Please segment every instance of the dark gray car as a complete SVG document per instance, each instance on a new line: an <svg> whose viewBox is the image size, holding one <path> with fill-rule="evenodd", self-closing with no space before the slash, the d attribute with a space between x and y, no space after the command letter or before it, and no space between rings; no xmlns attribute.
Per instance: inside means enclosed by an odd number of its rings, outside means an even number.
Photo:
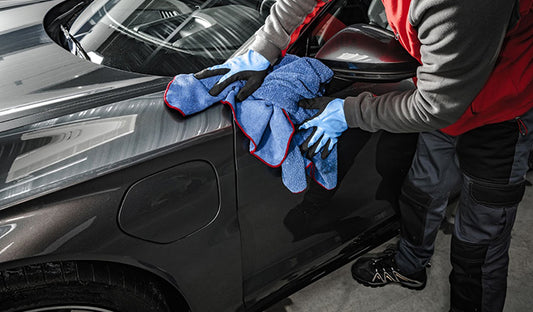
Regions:
<svg viewBox="0 0 533 312"><path fill-rule="evenodd" d="M247 139L234 124L230 109L219 104L186 119L165 106L162 95L172 75L193 72L224 61L239 49L244 49L249 38L264 22L273 1L223 0L94 0L21 0L0 2L0 311L259 311L398 234L396 202L415 147L416 135L403 135L380 132L371 134L354 128L341 137L339 144L339 187L329 192L310 180L306 193L292 194L282 185L280 168L269 168L247 152ZM332 0L313 17L289 48L289 53L312 57L336 32L353 23L381 24L373 2L362 0L340 1ZM414 87L410 81L382 82L384 74L351 75L340 67L327 92L341 96L368 90L377 93Z"/></svg>

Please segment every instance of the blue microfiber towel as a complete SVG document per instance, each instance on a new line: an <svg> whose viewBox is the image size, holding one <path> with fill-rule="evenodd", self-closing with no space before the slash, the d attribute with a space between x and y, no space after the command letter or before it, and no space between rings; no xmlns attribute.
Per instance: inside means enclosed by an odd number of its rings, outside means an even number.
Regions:
<svg viewBox="0 0 533 312"><path fill-rule="evenodd" d="M315 115L317 111L301 108L297 104L301 99L317 97L323 95L324 85L331 80L333 73L330 69L316 59L286 55L266 77L262 85L252 95L242 102L236 102L235 97L244 84L240 81L234 82L217 96L211 96L208 92L221 76L198 80L191 74L177 75L169 84L165 93L165 101L167 105L179 111L185 116L199 112L220 101L231 108L236 123L250 140L249 152L270 167L281 167L283 183L292 193L303 192L307 186L306 173L326 189L333 189L337 182L337 153L335 148L325 160L318 155L309 160L302 156L299 147L312 130L297 131L298 125Z"/></svg>

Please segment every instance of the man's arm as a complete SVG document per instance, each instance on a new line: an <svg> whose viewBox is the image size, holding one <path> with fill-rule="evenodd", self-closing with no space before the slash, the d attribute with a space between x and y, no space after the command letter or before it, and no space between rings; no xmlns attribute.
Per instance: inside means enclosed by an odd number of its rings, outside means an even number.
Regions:
<svg viewBox="0 0 533 312"><path fill-rule="evenodd" d="M274 63L280 55L282 50L286 48L289 43L291 35L298 26L301 25L307 15L311 13L317 4L317 0L277 0L271 9L270 14L265 21L265 25L256 32L254 41L249 49L258 52L272 63Z"/></svg>
<svg viewBox="0 0 533 312"><path fill-rule="evenodd" d="M493 69L511 18L515 1L503 0L486 1L482 0L459 1L453 0L412 0L410 10L410 22L418 32L418 37L422 45L420 50L422 63L417 72L418 81L416 91L394 92L375 97L368 93L346 99L344 109L349 127L359 127L368 131L387 130L393 132L411 132L428 131L443 128L452 124L462 115L483 87Z"/></svg>
<svg viewBox="0 0 533 312"><path fill-rule="evenodd" d="M282 50L288 45L292 32L302 23L307 15L313 10L317 3L316 0L279 0L272 6L270 14L267 18L264 26L256 32L254 41L246 53L231 58L222 64L212 66L194 74L195 79L204 79L216 76L222 76L209 91L210 95L215 96L224 90L235 81L245 81L245 83L236 96L236 101L242 101L258 89L268 72L269 67L274 63L280 55Z"/></svg>

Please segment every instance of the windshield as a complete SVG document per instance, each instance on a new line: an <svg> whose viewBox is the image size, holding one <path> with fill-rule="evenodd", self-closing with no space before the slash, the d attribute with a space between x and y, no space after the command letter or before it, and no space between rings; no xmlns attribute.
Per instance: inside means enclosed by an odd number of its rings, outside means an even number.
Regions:
<svg viewBox="0 0 533 312"><path fill-rule="evenodd" d="M79 44L77 49L69 42L69 48L73 53L80 55L79 45L92 62L134 72L167 76L171 76L181 73L190 73L223 62L248 40L263 23L274 0L95 0L75 18L67 33Z"/></svg>

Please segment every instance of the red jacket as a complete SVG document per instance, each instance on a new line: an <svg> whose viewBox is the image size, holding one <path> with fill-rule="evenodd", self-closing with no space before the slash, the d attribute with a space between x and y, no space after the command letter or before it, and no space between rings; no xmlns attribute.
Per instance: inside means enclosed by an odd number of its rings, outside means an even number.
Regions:
<svg viewBox="0 0 533 312"><path fill-rule="evenodd" d="M475 128L488 124L506 121L517 117L533 108L533 0L520 0L520 18L517 24L510 29L506 36L494 69L484 87L478 94L470 106L454 124L441 130L451 135L458 135ZM410 25L408 17L411 0L382 0L390 26L398 37L400 42L407 51L421 63L420 50L421 44L418 38L416 29Z"/></svg>

